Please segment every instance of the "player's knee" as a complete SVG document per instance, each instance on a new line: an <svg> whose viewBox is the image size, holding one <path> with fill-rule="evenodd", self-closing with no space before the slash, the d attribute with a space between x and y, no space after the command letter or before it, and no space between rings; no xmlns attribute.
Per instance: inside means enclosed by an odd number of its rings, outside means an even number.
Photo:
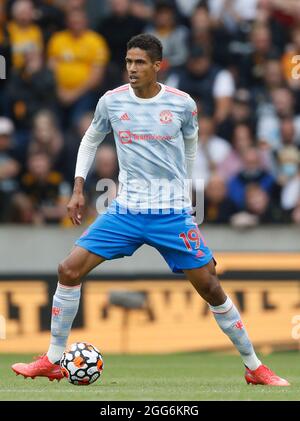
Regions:
<svg viewBox="0 0 300 421"><path fill-rule="evenodd" d="M68 285L72 286L77 284L80 279L80 274L79 270L71 266L67 261L64 261L59 264L58 269L59 278L59 282L64 285Z"/></svg>

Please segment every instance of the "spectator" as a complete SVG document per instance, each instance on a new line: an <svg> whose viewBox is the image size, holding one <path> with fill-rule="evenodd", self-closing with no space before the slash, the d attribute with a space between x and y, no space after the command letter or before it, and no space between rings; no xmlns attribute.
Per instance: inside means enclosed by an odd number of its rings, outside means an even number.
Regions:
<svg viewBox="0 0 300 421"><path fill-rule="evenodd" d="M233 137L234 130L237 125L247 125L250 129L254 131L256 122L255 121L254 113L252 105L251 96L249 91L241 88L236 91L233 98L232 105L231 109L228 116L220 126L219 124L218 134L222 137L230 141Z"/></svg>
<svg viewBox="0 0 300 421"><path fill-rule="evenodd" d="M270 0L271 5L273 10L273 18L282 23L286 29L291 26L298 23L300 20L300 16L299 5L298 0Z"/></svg>
<svg viewBox="0 0 300 421"><path fill-rule="evenodd" d="M178 25L176 22L176 16L174 8L171 3L166 0L160 0L156 5L154 10L153 25L150 25L145 28L145 32L151 33L159 39L163 45L164 57L162 65L168 68L182 66L186 61L188 53L187 45L188 31L186 27L182 25Z"/></svg>
<svg viewBox="0 0 300 421"><path fill-rule="evenodd" d="M190 46L198 46L205 49L205 48L209 49L210 53L213 54L215 48L214 40L212 36L212 22L209 15L207 8L203 6L201 2L195 9L193 13L190 18Z"/></svg>
<svg viewBox="0 0 300 421"><path fill-rule="evenodd" d="M81 115L81 116L74 126L67 131L65 137L65 151L66 159L63 166L64 176L68 182L73 183L76 163L78 149L81 141L86 131L92 122L94 113L92 112L88 112Z"/></svg>
<svg viewBox="0 0 300 421"><path fill-rule="evenodd" d="M20 221L25 220L22 211L26 209L26 218L28 218L28 210L31 210L31 222L38 225L46 223L58 223L62 221L66 213L66 206L68 202L71 191L70 187L63 179L62 174L51 170L51 162L47 154L38 152L29 156L27 163L27 172L22 176L21 183L22 189L24 193L17 194L15 198L15 214L19 214Z"/></svg>
<svg viewBox="0 0 300 421"><path fill-rule="evenodd" d="M34 22L34 10L33 3L29 0L17 0L12 6L12 14L13 20L8 25L8 29L13 55L12 57L13 61L13 67L16 69L20 69L23 67L26 53L35 52L43 52L43 38L42 33L38 26Z"/></svg>
<svg viewBox="0 0 300 421"><path fill-rule="evenodd" d="M11 208L11 202L13 194L18 190L18 184L17 177L20 171L20 165L17 160L14 153L12 135L13 137L14 127L12 121L9 119L4 117L0 117L0 222L8 222Z"/></svg>
<svg viewBox="0 0 300 421"><path fill-rule="evenodd" d="M271 202L271 199L267 192L258 184L250 184L246 186L245 195L245 207L244 211L234 214L231 219L231 224L236 227L242 228L256 226L263 223L276 223L281 222L282 218L282 213L277 205Z"/></svg>
<svg viewBox="0 0 300 421"><path fill-rule="evenodd" d="M54 72L57 85L57 95L64 114L64 127L75 123L82 114L92 109L95 105L100 92L95 93L95 89L99 89L103 80L105 70L109 57L109 51L105 39L94 32L88 29L86 13L82 10L75 9L67 14L67 30L54 34L50 39L48 48L49 66Z"/></svg>
<svg viewBox="0 0 300 421"><path fill-rule="evenodd" d="M150 21L152 19L153 13L153 5L151 0L131 0L130 3L130 14L133 16L142 20L146 20Z"/></svg>
<svg viewBox="0 0 300 421"><path fill-rule="evenodd" d="M215 126L212 117L206 116L200 116L199 121L199 141L195 165L194 166L194 179L203 179L206 185L210 177L212 171L213 173L217 166L226 160L231 151L231 147L229 143L215 134Z"/></svg>
<svg viewBox="0 0 300 421"><path fill-rule="evenodd" d="M267 171L263 167L259 153L259 152L256 148L252 147L243 155L243 167L241 171L229 181L228 188L229 198L233 201L237 208L241 210L245 208L245 200L246 196L245 194L247 185L253 183L257 184L271 196L269 197L275 196L276 190L276 182L273 176Z"/></svg>
<svg viewBox="0 0 300 421"><path fill-rule="evenodd" d="M64 27L64 11L51 2L42 0L33 0L36 8L36 22L42 30L43 34L44 42L47 43L52 35L56 32L62 30ZM70 0L68 0L68 4L71 4Z"/></svg>
<svg viewBox="0 0 300 421"><path fill-rule="evenodd" d="M296 109L298 114L300 110L300 71L299 67L300 47L300 24L299 24L293 28L291 36L292 38L292 43L289 45L287 45L285 52L282 57L281 62L283 69L283 74L286 81L288 85L294 93L296 102Z"/></svg>
<svg viewBox="0 0 300 421"><path fill-rule="evenodd" d="M271 100L271 94L273 90L283 88L285 87L284 76L283 78L282 68L280 60L274 57L269 57L265 62L263 66L264 68L263 73L264 71L263 77L262 84L253 86L252 91L254 96L257 109L257 115L264 112L264 107L269 107Z"/></svg>
<svg viewBox="0 0 300 421"><path fill-rule="evenodd" d="M300 141L299 137L296 136L296 128L295 126L293 117L285 117L280 120L280 127L281 143L282 147L294 145L300 145Z"/></svg>
<svg viewBox="0 0 300 421"><path fill-rule="evenodd" d="M0 116L7 112L6 111L7 107L6 106L7 99L5 95L5 80L4 78L8 79L10 74L11 66L11 47L9 41L9 37L7 29L6 16L4 7L4 3L0 3L0 58L1 56L0 68ZM5 66L3 69L3 62Z"/></svg>
<svg viewBox="0 0 300 421"><path fill-rule="evenodd" d="M24 64L22 69L13 72L7 86L6 96L8 97L7 104L8 110L16 125L18 132L18 138L20 146L24 149L26 147L28 139L28 133L31 126L34 115L42 108L48 108L54 110L56 105L55 90L55 83L53 73L44 65L42 53L37 51L33 51L24 54Z"/></svg>
<svg viewBox="0 0 300 421"><path fill-rule="evenodd" d="M126 45L131 37L140 33L143 32L146 22L145 20L133 16L130 12L130 4L129 0L110 0L110 6L111 10L110 15L103 19L97 27L97 31L104 36L108 43L111 53L111 60L114 70L121 72L124 66L124 58L126 54Z"/></svg>
<svg viewBox="0 0 300 421"><path fill-rule="evenodd" d="M198 5L201 5L202 7L202 2L198 0L188 0L190 1L182 0L175 0L176 7L180 15L187 19L190 19L193 15Z"/></svg>
<svg viewBox="0 0 300 421"><path fill-rule="evenodd" d="M271 93L272 106L264 111L258 119L257 132L257 139L268 148L274 151L278 150L281 146L280 120L287 117L293 118L295 130L295 139L300 139L300 116L295 114L295 99L291 91L287 88L282 87L274 89Z"/></svg>
<svg viewBox="0 0 300 421"><path fill-rule="evenodd" d="M243 157L247 152L254 144L253 136L252 135L251 130L248 125L244 124L237 124L233 130L232 143L233 147L225 160L219 163L217 170L218 174L222 177L227 181L241 171L243 166Z"/></svg>
<svg viewBox="0 0 300 421"><path fill-rule="evenodd" d="M95 217L95 212L102 213L105 209L117 195L118 183L118 173L119 171L117 157L114 147L108 144L102 144L99 148L96 154L94 169L88 181L88 193L90 206L89 215ZM96 184L102 179L103 185Z"/></svg>
<svg viewBox="0 0 300 421"><path fill-rule="evenodd" d="M227 66L229 64L229 47L230 37L227 32L222 26L213 26L213 20L209 14L208 8L204 6L202 1L194 10L190 20L190 46L198 46L204 49L208 49L214 62L215 63L221 66Z"/></svg>
<svg viewBox="0 0 300 421"><path fill-rule="evenodd" d="M69 14L68 13L74 10L83 10L85 9L87 4L87 0L69 0L63 5L65 13Z"/></svg>
<svg viewBox="0 0 300 421"><path fill-rule="evenodd" d="M258 0L247 0L247 2L240 0L208 0L209 10L211 15L215 21L221 21L229 31L236 33L242 28L240 27L245 28L247 22L251 22L255 20L257 12L257 6Z"/></svg>
<svg viewBox="0 0 300 421"><path fill-rule="evenodd" d="M199 102L200 109L203 113L213 115L217 124L222 123L229 115L232 104L232 99L235 89L233 79L229 72L220 68L212 63L210 54L200 47L193 47L190 54L186 67L181 71L171 73L166 83L174 87L190 93L191 96Z"/></svg>
<svg viewBox="0 0 300 421"><path fill-rule="evenodd" d="M277 182L282 186L286 185L298 172L298 165L300 161L300 153L298 149L293 145L289 145L291 146L286 146L281 149L278 153L277 157L278 173L277 178Z"/></svg>
<svg viewBox="0 0 300 421"><path fill-rule="evenodd" d="M216 174L213 174L210 178L206 187L205 192L204 204L205 214L205 219L204 219L206 223L213 223L222 224L228 223L231 217L236 210L234 203L227 197L227 188L223 178Z"/></svg>
<svg viewBox="0 0 300 421"><path fill-rule="evenodd" d="M256 85L260 85L263 83L264 71L264 67L266 62L270 56L270 54L274 55L278 52L272 42L272 35L269 26L260 24L256 24L253 28L249 38L252 47L250 53L242 57L239 70L240 76L240 83L242 86L247 88Z"/></svg>
<svg viewBox="0 0 300 421"><path fill-rule="evenodd" d="M66 13L76 9L82 9L86 10L89 24L89 28L95 29L100 21L106 17L109 13L109 0L100 0L102 1L96 0L61 0L61 7L64 11Z"/></svg>
<svg viewBox="0 0 300 421"><path fill-rule="evenodd" d="M118 162L115 148L111 145L103 143L99 148L96 154L93 176L97 181L101 179L111 179L117 182L119 169L118 166Z"/></svg>
<svg viewBox="0 0 300 421"><path fill-rule="evenodd" d="M32 138L28 148L29 155L39 153L43 153L47 155L51 162L52 168L58 171L63 171L65 165L64 142L63 136L58 127L54 114L47 110L40 110L35 116L33 122Z"/></svg>
<svg viewBox="0 0 300 421"><path fill-rule="evenodd" d="M274 8L274 3L278 0L272 1L274 0L258 0L257 6L257 10L255 24L262 25L267 25L270 29L272 36L272 43L281 54L284 50L285 46L289 40L289 33L287 29L285 21L277 18L276 10Z"/></svg>

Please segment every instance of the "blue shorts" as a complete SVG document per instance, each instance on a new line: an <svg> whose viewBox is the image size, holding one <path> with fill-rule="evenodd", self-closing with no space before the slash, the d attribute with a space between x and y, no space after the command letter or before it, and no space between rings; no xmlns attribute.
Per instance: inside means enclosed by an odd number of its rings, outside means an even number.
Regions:
<svg viewBox="0 0 300 421"><path fill-rule="evenodd" d="M200 267L206 265L213 257L211 250L208 248L193 217L188 210L175 211L171 209L167 215L164 210L159 210L158 214L140 212L138 213L132 213L113 200L111 205L105 213L97 217L93 224L88 228L76 242L77 245L87 250L108 260L114 259L126 256L131 256L142 244L147 244L157 249L163 257L173 272L177 273L181 273L183 269L191 269Z"/></svg>

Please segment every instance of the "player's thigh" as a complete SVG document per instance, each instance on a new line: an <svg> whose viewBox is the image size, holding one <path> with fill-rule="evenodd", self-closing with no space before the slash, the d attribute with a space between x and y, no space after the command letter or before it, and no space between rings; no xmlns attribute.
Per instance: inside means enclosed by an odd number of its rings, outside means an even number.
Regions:
<svg viewBox="0 0 300 421"><path fill-rule="evenodd" d="M185 269L195 269L206 265L213 257L212 253L205 241L196 223L191 215L184 210L180 213L172 213L154 218L147 233L147 239L148 243L157 249L161 254L173 272L180 273Z"/></svg>
<svg viewBox="0 0 300 421"><path fill-rule="evenodd" d="M91 270L106 260L104 257L97 255L79 246L74 246L70 253L59 265L58 269L60 280L63 284L70 285L75 285L79 283L81 278L88 274Z"/></svg>

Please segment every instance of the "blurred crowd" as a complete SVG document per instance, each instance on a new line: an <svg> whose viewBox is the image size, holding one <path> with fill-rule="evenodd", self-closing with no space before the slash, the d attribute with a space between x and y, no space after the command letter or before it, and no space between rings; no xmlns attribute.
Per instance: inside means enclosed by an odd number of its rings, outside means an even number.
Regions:
<svg viewBox="0 0 300 421"><path fill-rule="evenodd" d="M0 54L6 61L6 79L0 74L0 222L30 224L58 223L67 226L66 205L71 194L78 146L93 117L93 111L99 97L108 90L127 82L124 61L127 41L133 36L143 32L152 33L160 39L164 48L164 59L159 77L161 82L187 92L196 100L199 111L199 147L193 178L203 178L205 182L205 223L229 223L244 228L267 223L300 223L300 1L292 0L0 0ZM96 215L96 202L99 194L94 187L98 179L107 178L117 181L118 165L113 139L110 134L98 150L93 168L87 180L87 222Z"/></svg>

